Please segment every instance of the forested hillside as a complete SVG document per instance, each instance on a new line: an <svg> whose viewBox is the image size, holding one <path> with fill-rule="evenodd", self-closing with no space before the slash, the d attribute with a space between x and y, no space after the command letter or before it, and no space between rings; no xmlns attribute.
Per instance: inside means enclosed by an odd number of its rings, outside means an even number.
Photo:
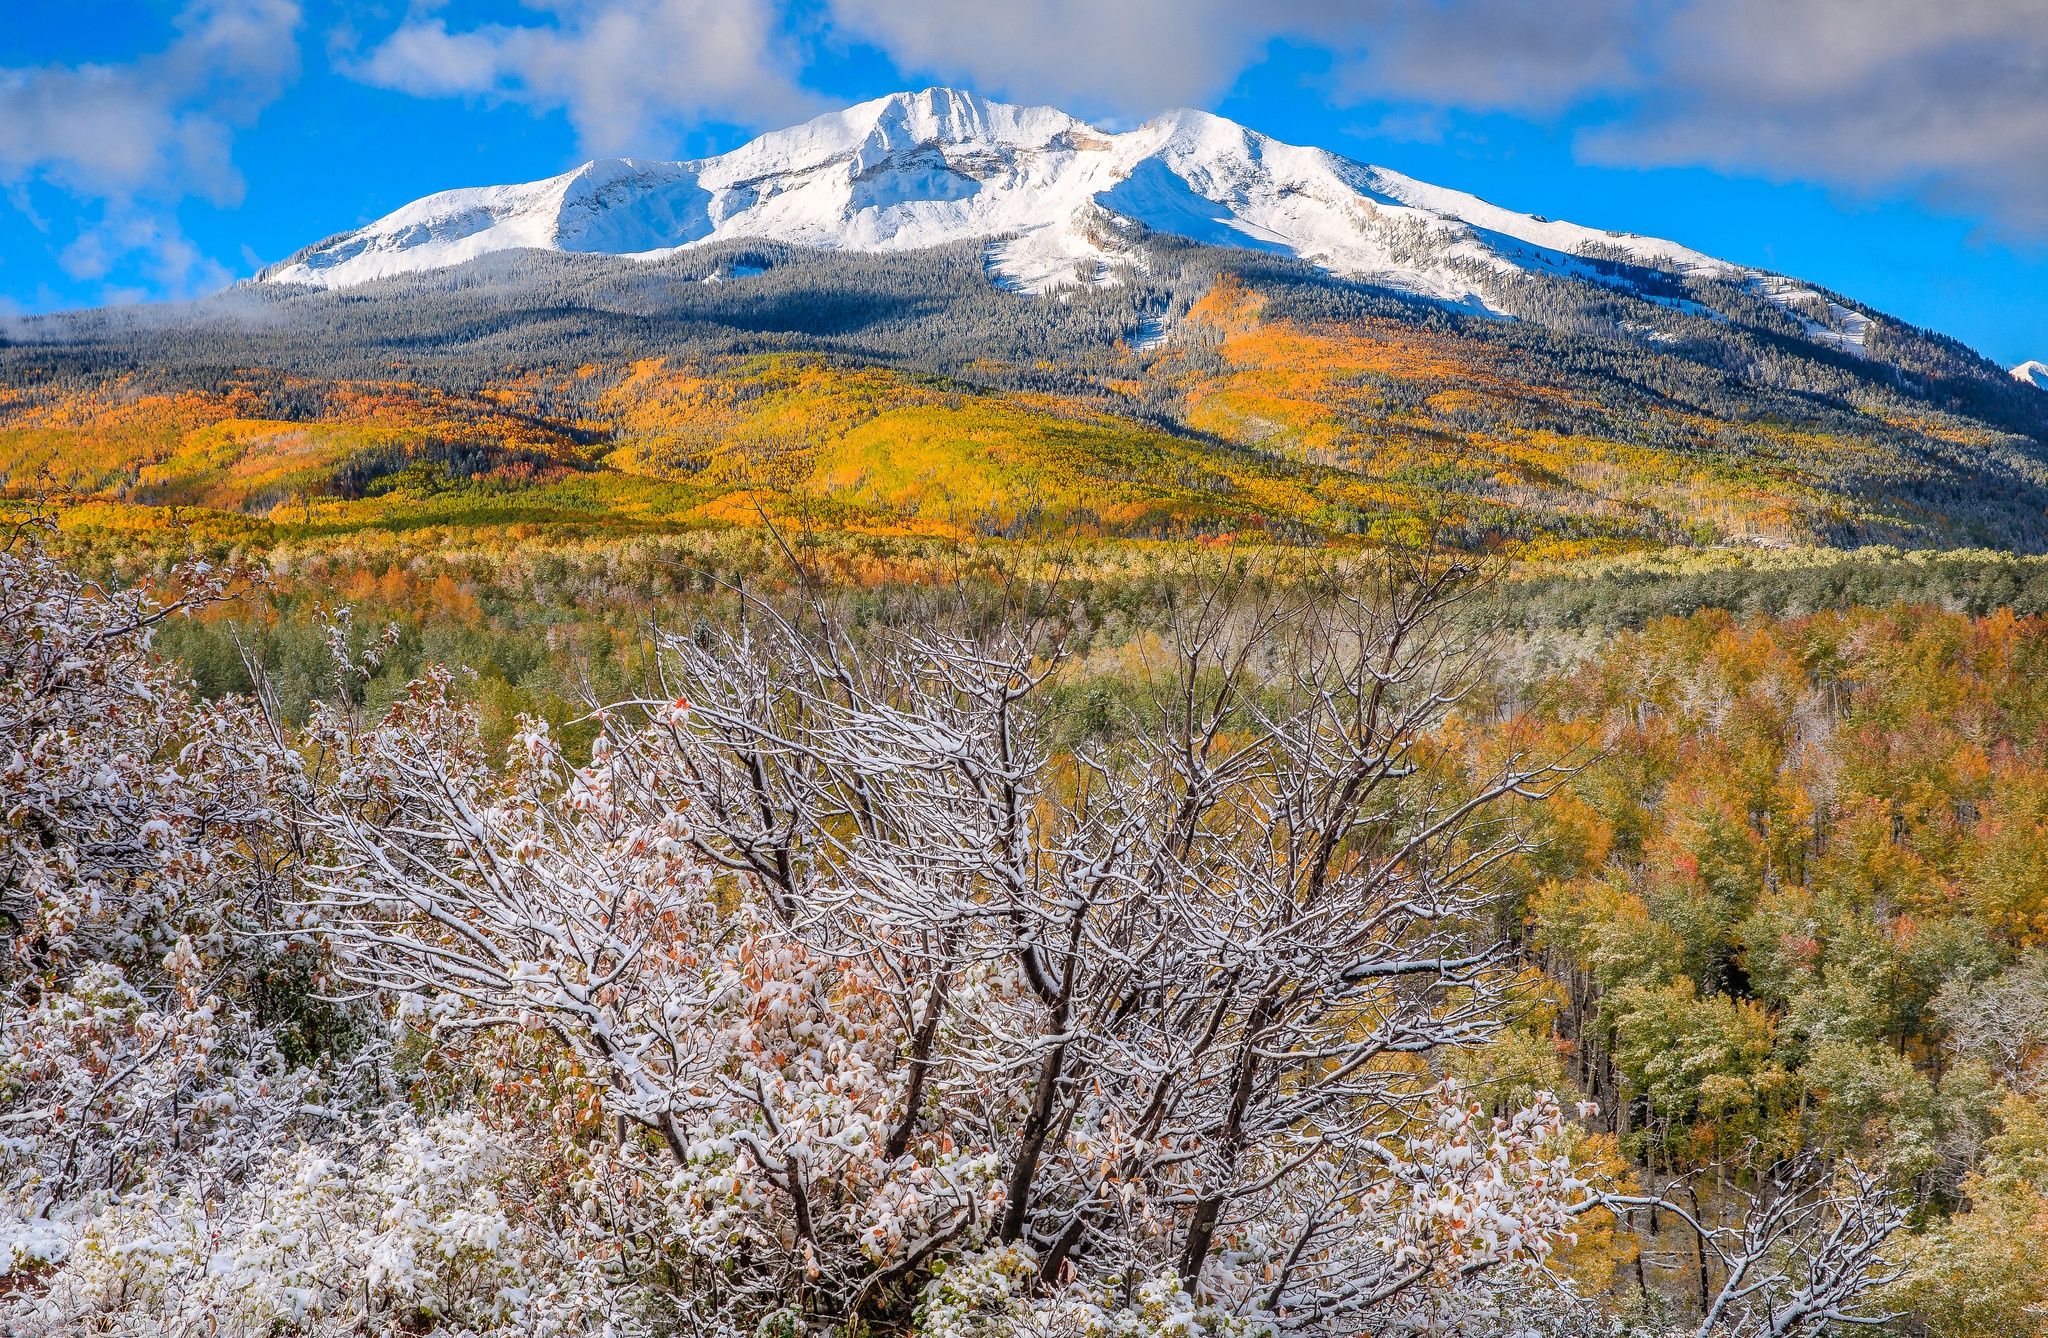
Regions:
<svg viewBox="0 0 2048 1338"><path fill-rule="evenodd" d="M1435 540L1540 559L1710 543L1973 545L2036 551L2048 544L2048 399L1952 342L1879 318L1857 352L1815 341L1809 320L1743 288L1610 262L1616 285L1525 275L1501 291L1522 320L1489 320L1337 280L1293 261L1157 238L1108 283L1073 284L1048 296L1012 293L990 279L974 244L887 258L732 245L650 262L526 252L339 292L246 287L183 309L86 313L16 322L0 357L0 467L15 490L68 489L99 504L80 523L135 526L104 503L190 506L253 543L371 529L633 534L754 522L765 513L866 532L1026 538L1256 536L1291 544Z"/></svg>

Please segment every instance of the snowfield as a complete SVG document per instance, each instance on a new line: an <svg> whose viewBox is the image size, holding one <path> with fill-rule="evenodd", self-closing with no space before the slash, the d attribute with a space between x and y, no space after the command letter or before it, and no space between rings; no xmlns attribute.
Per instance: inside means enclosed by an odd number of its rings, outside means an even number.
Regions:
<svg viewBox="0 0 2048 1338"><path fill-rule="evenodd" d="M1022 289L1041 292L1068 282L1107 281L1140 229L1290 254L1337 273L1444 301L1489 310L1486 279L1522 269L1598 280L1616 261L1748 281L1754 273L1668 241L1543 219L1318 149L1288 145L1207 112L1175 110L1125 134L1106 134L1052 107L1013 107L949 88L887 96L760 137L726 155L686 162L606 158L537 183L452 190L420 199L363 228L328 239L260 272L258 281L340 288L391 275L455 265L487 253L525 247L648 257L720 239L761 239L822 248L882 252L985 239L993 273Z"/></svg>

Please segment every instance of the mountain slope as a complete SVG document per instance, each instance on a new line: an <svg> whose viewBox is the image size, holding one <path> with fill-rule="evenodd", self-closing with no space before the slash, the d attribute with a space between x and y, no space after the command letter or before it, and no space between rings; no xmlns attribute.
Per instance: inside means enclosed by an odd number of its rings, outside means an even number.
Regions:
<svg viewBox="0 0 2048 1338"><path fill-rule="evenodd" d="M852 533L1158 539L1230 536L1342 546L1431 533L1460 547L1535 558L1701 544L1989 545L2048 552L2048 399L1950 342L1876 321L1863 357L1808 338L1790 314L1743 289L1725 317L1698 314L1729 285L1687 278L1683 311L1588 283L1530 278L1508 295L1529 320L1483 319L1334 278L1290 257L1150 236L1124 282L1034 297L989 282L979 242L880 255L728 241L647 261L527 250L338 291L280 284L241 289L177 310L83 312L18 321L0 347L0 486L90 498L77 521L116 534L162 505L213 508L214 528L294 544L375 532L551 542L758 523L763 512Z"/></svg>
<svg viewBox="0 0 2048 1338"><path fill-rule="evenodd" d="M2048 390L2048 364L2038 360L2030 360L2013 368L2011 373L2014 379L2042 390Z"/></svg>
<svg viewBox="0 0 2048 1338"><path fill-rule="evenodd" d="M1206 243L1289 253L1345 277L1496 312L1495 279L1518 271L1613 282L1614 262L1747 283L1761 276L1669 241L1598 230L1523 214L1318 149L1288 145L1206 112L1174 110L1126 134L1108 135L1052 107L1012 107L948 88L888 96L761 137L726 155L688 162L605 159L532 184L448 191L421 199L363 228L318 243L258 276L264 282L336 287L457 264L491 252L525 248L644 255L721 240L759 239L827 249L900 252L967 240L988 240L991 270L1022 288L1041 291L1066 281L1107 277L1146 229Z"/></svg>
<svg viewBox="0 0 2048 1338"><path fill-rule="evenodd" d="M227 530L308 536L365 530L609 535L756 523L765 511L856 532L1144 538L1262 535L1273 542L1347 545L1426 533L1466 548L1536 557L1701 544L1987 545L2048 552L2048 397L1960 344L1789 277L1754 273L1671 244L1543 220L1187 111L1113 137L1057 112L939 90L879 99L694 164L611 160L530 185L444 193L305 251L258 282L186 304L0 320L0 488L90 497L92 517L155 506L210 507Z"/></svg>

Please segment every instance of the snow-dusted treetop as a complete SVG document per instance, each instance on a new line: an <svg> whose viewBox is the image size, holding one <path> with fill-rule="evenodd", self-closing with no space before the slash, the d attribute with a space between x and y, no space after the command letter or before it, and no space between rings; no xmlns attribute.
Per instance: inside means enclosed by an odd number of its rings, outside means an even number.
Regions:
<svg viewBox="0 0 2048 1338"><path fill-rule="evenodd" d="M1448 301L1485 305L1484 277L1518 269L1590 275L1589 259L1625 259L1747 280L1750 272L1669 241L1551 221L1317 149L1288 145L1206 112L1178 109L1125 134L1106 134L1052 107L1013 107L949 88L882 97L757 139L728 154L689 162L605 158L545 181L443 192L418 200L363 228L323 241L262 272L263 281L341 288L390 275L453 265L496 250L531 248L643 256L716 240L756 238L824 248L887 251L990 238L992 269L1017 285L1039 291L1116 259L1138 226L1206 242L1287 252L1333 271Z"/></svg>
<svg viewBox="0 0 2048 1338"><path fill-rule="evenodd" d="M2048 390L2048 364L2038 360L2029 360L2011 369L2011 374L2015 379L2043 390Z"/></svg>

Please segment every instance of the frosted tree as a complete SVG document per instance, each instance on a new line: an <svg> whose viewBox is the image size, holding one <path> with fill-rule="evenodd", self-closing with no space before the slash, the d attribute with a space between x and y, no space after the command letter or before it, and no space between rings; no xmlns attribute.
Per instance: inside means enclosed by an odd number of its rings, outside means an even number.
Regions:
<svg viewBox="0 0 2048 1338"><path fill-rule="evenodd" d="M1482 1128L1431 1076L1431 1055L1486 1041L1517 1001L1517 973L1494 929L1494 874L1521 845L1512 813L1561 774L1507 743L1484 768L1430 741L1459 705L1479 654L1451 625L1471 573L1449 567L1289 600L1219 581L1181 614L1144 681L1143 719L1105 745L1061 748L1052 697L1064 657L1015 618L993 632L840 629L814 607L787 615L757 604L739 625L664 640L667 696L605 710L589 765L571 768L548 730L529 722L499 774L446 676L428 679L380 723L330 711L315 730L343 780L316 804L318 918L330 928L341 971L442 1032L525 1030L551 1038L597 1086L653 1186L629 1224L703 1280L705 1314L904 1317L936 1266L986 1256L1031 1260L1032 1289L1123 1305L1160 1286L1214 1312L1332 1330L1431 1322L1465 1289L1533 1277L1592 1197L1562 1159L1554 1104Z"/></svg>
<svg viewBox="0 0 2048 1338"><path fill-rule="evenodd" d="M1958 1058L1983 1062L2008 1088L2025 1094L2038 1090L2048 1049L2048 954L2035 949L1991 981L1979 984L1959 976L1946 982L1934 1001L1934 1010L1948 1033L1948 1048Z"/></svg>
<svg viewBox="0 0 2048 1338"><path fill-rule="evenodd" d="M269 716L249 703L197 703L179 672L148 654L153 627L224 596L230 576L198 565L180 572L170 597L90 585L45 551L46 525L34 516L14 516L0 544L0 915L8 934L0 967L0 1202L11 1263L62 1256L81 1222L112 1198L148 1185L197 1176L235 1179L300 1115L310 1080L290 1071L251 1007L273 953L259 941L281 885L278 814L305 794L305 781Z"/></svg>
<svg viewBox="0 0 2048 1338"><path fill-rule="evenodd" d="M1754 1187L1733 1191L1742 1211L1732 1224L1716 1224L1668 1198L1607 1194L1607 1203L1619 1209L1654 1206L1679 1218L1694 1232L1703 1252L1716 1263L1721 1285L1709 1290L1704 1262L1701 1267L1701 1310L1696 1338L1801 1338L1851 1327L1876 1328L1902 1317L1883 1306L1887 1288L1907 1275L1896 1237L1908 1218L1907 1206L1879 1172L1847 1158L1834 1164L1810 1150L1763 1169Z"/></svg>

